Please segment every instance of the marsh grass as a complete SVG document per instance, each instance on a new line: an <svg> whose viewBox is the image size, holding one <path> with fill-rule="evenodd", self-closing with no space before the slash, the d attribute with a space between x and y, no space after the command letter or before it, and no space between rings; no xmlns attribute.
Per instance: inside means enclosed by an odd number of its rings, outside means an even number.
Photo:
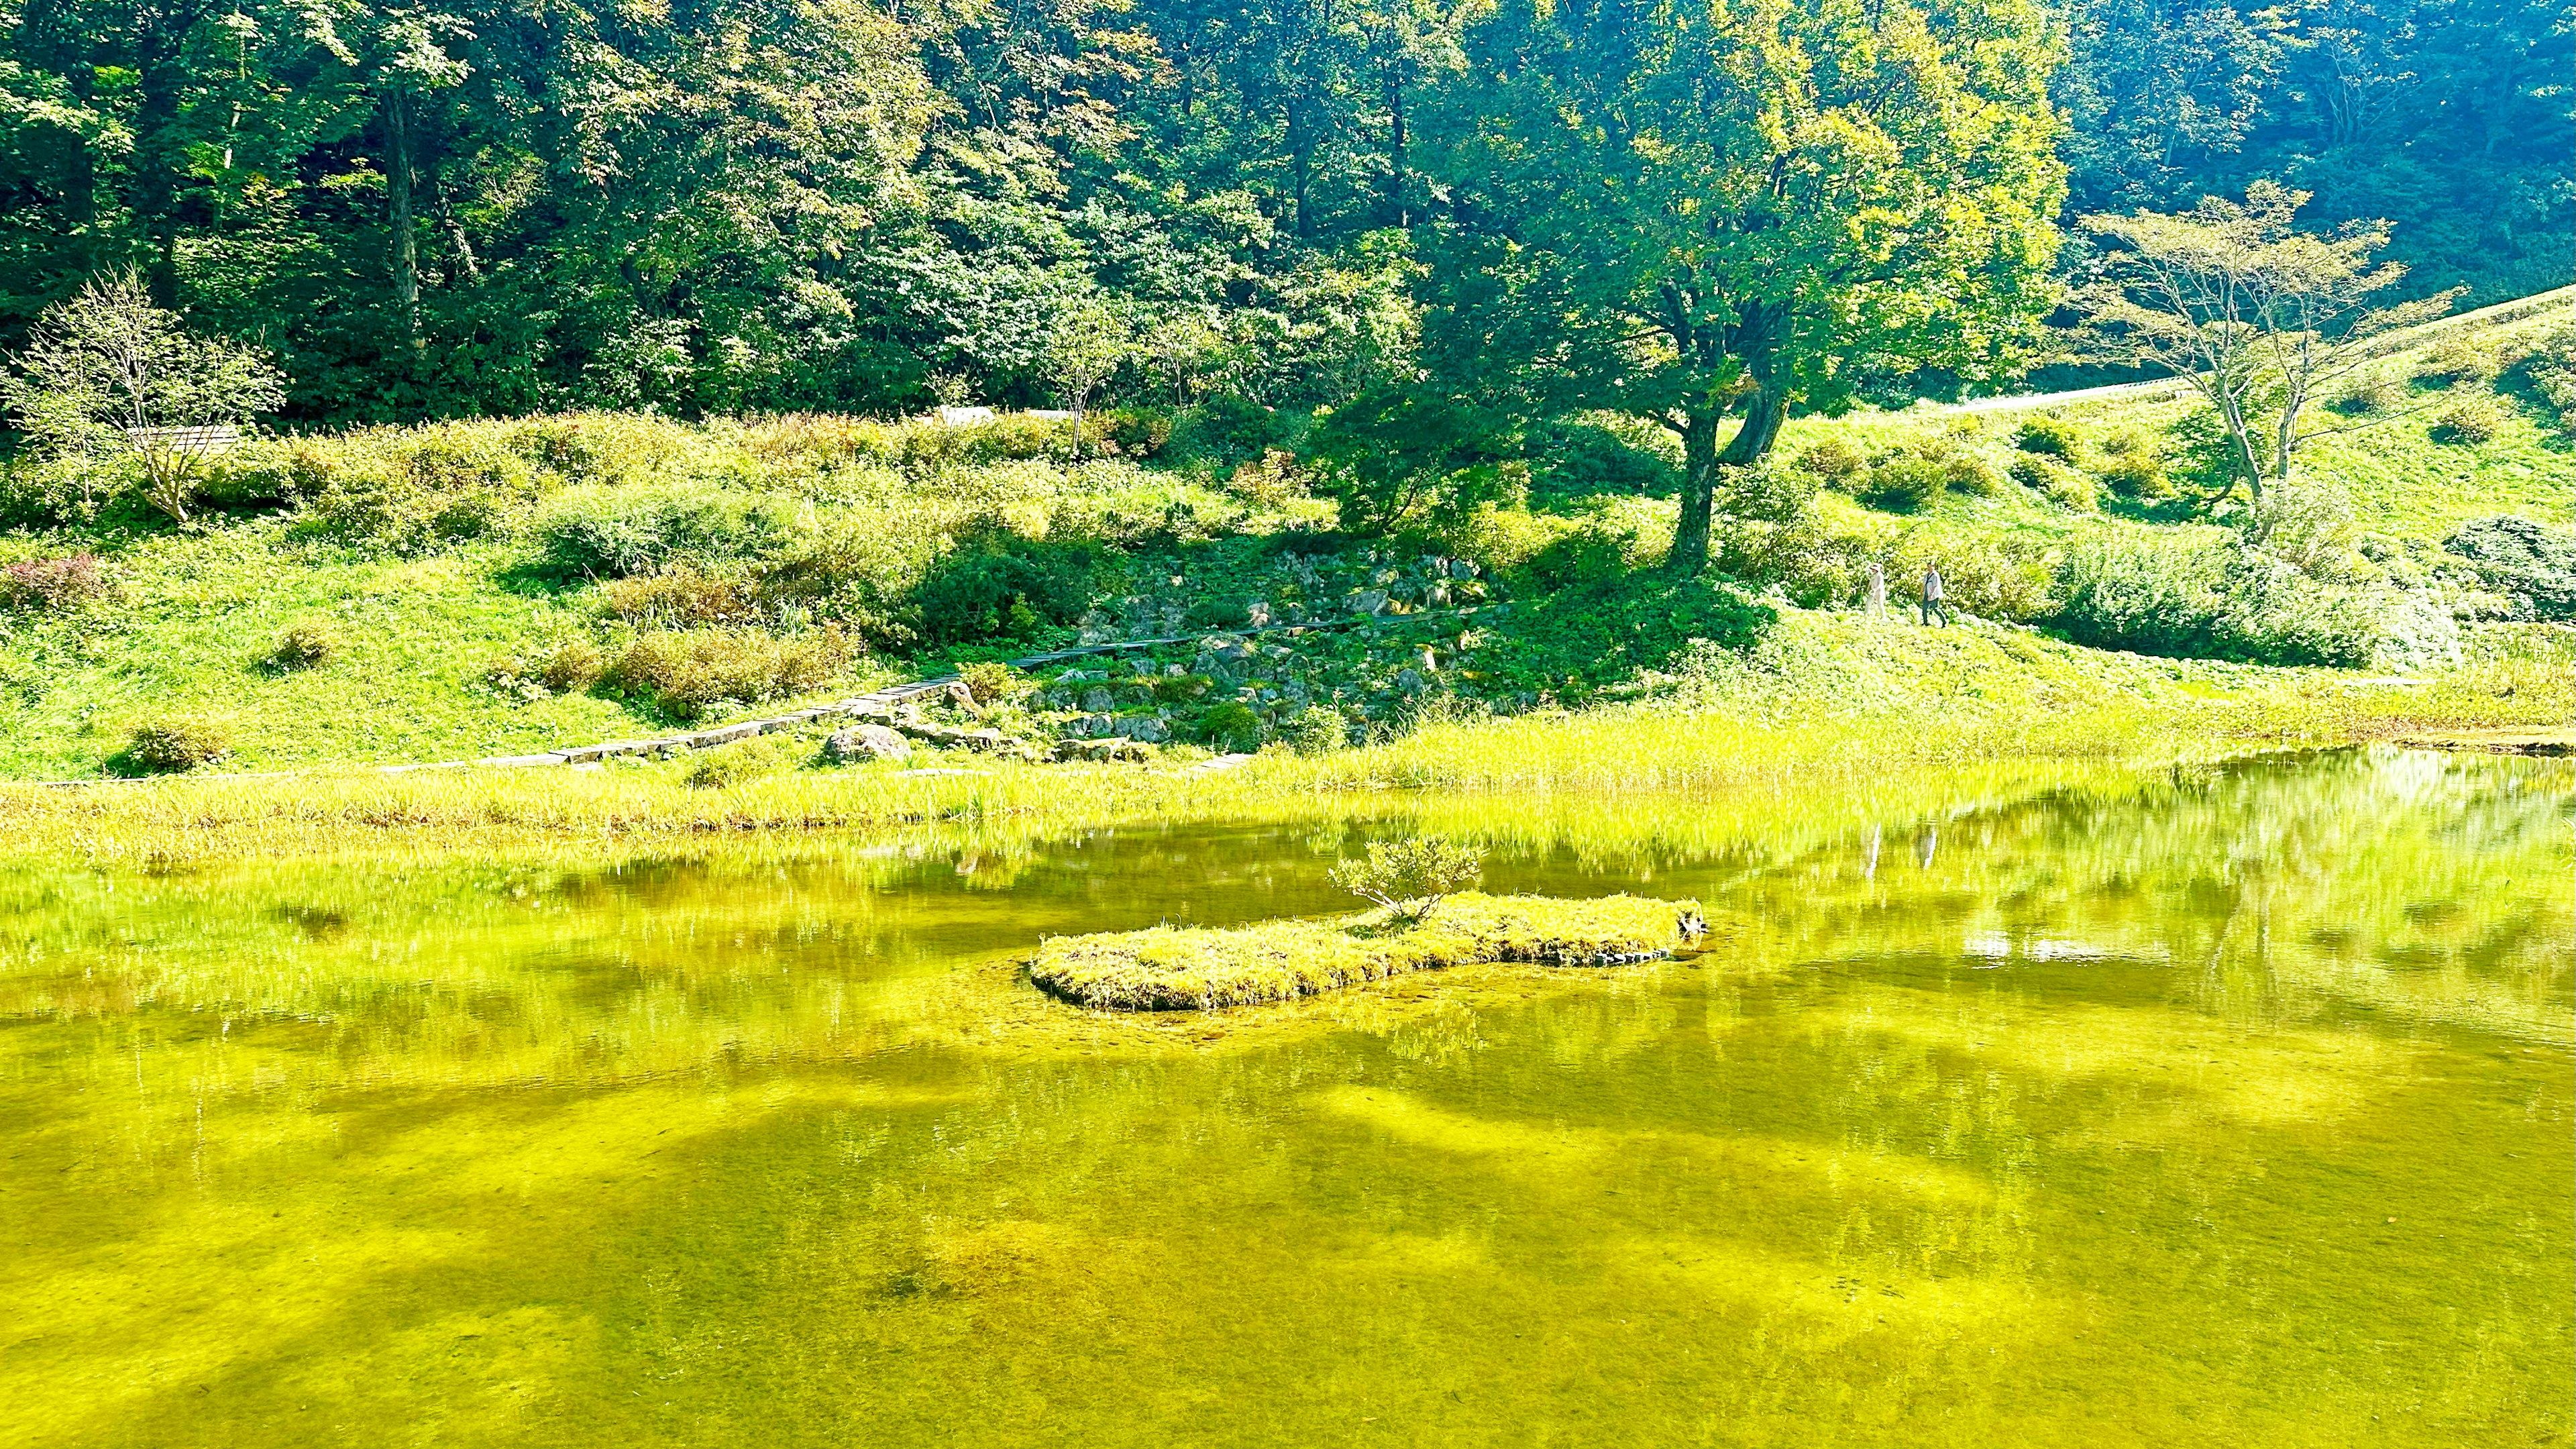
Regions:
<svg viewBox="0 0 2576 1449"><path fill-rule="evenodd" d="M599 849L701 838L967 828L1046 833L1142 822L1244 818L1370 819L1455 811L1465 838L1576 816L1616 836L1621 797L1687 792L1714 821L1832 808L1845 823L1877 813L1911 781L1953 775L2041 776L2480 729L2561 726L2576 713L2576 629L2520 627L2487 640L2467 668L2402 686L2339 671L2198 663L2094 652L2019 630L1984 625L1931 631L1849 615L1791 613L1761 651L1702 659L1652 697L1584 712L1494 719L1433 712L1407 732L1371 746L1310 756L1272 750L1234 772L1193 776L1159 765L1037 765L979 755L941 763L968 773L923 776L884 765L813 768L692 785L692 761L619 763L602 770L319 772L272 778L178 778L69 787L0 785L0 856L114 860L546 847Z"/></svg>
<svg viewBox="0 0 2576 1449"><path fill-rule="evenodd" d="M1141 931L1058 937L1042 942L1030 966L1031 979L1053 994L1089 1007L1129 1010L1205 1010L1287 1000L1411 973L1464 965L1511 962L1574 966L1621 964L1664 956L1688 944L1681 922L1698 917L1697 903L1620 895L1584 900L1465 893L1444 898L1417 915L1389 908L1334 921L1276 921L1229 929L1157 927Z"/></svg>

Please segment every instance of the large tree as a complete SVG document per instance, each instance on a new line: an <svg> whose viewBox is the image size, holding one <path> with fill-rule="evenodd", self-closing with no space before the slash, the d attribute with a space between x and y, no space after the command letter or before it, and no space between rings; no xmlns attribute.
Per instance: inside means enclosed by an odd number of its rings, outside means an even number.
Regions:
<svg viewBox="0 0 2576 1449"><path fill-rule="evenodd" d="M1530 411L1609 407L1656 421L1680 435L1686 462L1683 507L1671 564L1685 574L1702 568L1721 469L1762 459L1793 404L1833 408L1869 377L1937 369L1968 377L2020 364L2048 301L2062 183L2045 83L2059 46L2046 10L2029 0L1513 0L1469 41L1471 83L1451 91L1442 164L1452 206L1434 245L1434 303L1425 331L1441 374L1503 391Z"/></svg>

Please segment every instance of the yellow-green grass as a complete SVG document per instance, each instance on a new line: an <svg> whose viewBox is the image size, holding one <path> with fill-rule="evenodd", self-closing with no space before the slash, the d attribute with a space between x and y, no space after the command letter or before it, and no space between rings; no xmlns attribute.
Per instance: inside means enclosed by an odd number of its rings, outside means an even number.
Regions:
<svg viewBox="0 0 2576 1449"><path fill-rule="evenodd" d="M1293 999L1415 972L1475 964L1518 962L1571 966L1622 964L1665 956L1700 939L1683 924L1698 917L1698 904L1622 895L1581 900L1467 893L1446 897L1415 917L1384 910L1332 921L1279 920L1230 929L1157 927L1140 931L1058 937L1043 941L1029 967L1033 981L1056 995L1089 1007L1131 1010L1213 1009Z"/></svg>
<svg viewBox="0 0 2576 1449"><path fill-rule="evenodd" d="M119 859L426 849L501 850L520 843L602 846L708 837L949 827L1068 830L1135 821L1358 813L1439 795L1555 796L1601 802L1632 792L1688 790L1732 807L1873 790L1905 774L2031 761L2135 763L2475 730L2560 727L2576 716L2576 631L2544 627L2498 631L2470 667L2409 685L2344 672L2178 661L2084 649L2018 629L1977 623L1939 631L1847 613L1791 611L1751 658L1722 656L1654 698L1585 712L1492 719L1430 717L1384 744L1309 758L1273 749L1237 771L1194 775L1172 765L1037 765L965 755L946 763L969 773L921 775L882 766L791 769L710 789L685 783L691 761L616 764L601 770L322 772L278 778L175 778L71 787L0 785L0 855Z"/></svg>

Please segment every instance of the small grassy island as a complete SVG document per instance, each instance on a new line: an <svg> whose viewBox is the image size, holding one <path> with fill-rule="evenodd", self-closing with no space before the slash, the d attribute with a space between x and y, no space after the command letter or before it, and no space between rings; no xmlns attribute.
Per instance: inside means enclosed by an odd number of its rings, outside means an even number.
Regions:
<svg viewBox="0 0 2576 1449"><path fill-rule="evenodd" d="M1136 1010L1209 1009L1281 1001L1414 972L1474 964L1524 962L1569 966L1617 965L1669 956L1702 940L1706 931L1697 903L1622 895L1582 900L1467 893L1442 899L1415 915L1389 908L1332 920L1283 920L1225 929L1158 928L1053 938L1042 943L1029 969L1036 984L1061 997L1091 1007Z"/></svg>

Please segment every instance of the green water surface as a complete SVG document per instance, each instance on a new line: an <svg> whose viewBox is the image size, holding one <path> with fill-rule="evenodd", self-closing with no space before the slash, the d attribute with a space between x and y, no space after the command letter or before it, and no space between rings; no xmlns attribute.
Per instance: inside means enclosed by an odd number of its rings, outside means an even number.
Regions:
<svg viewBox="0 0 2576 1449"><path fill-rule="evenodd" d="M0 1445L339 1445L2556 1445L2576 1429L2576 1007L2569 767L2378 751L2026 787L1889 818L1692 844L1690 799L1636 800L1552 838L1533 802L1447 805L1438 827L1496 841L1489 888L1703 897L1731 936L1703 959L1600 971L1481 967L1255 1012L1090 1016L1038 996L1014 967L1041 934L1336 911L1326 865L1390 823L1273 822L1009 841L811 842L612 863L261 864L0 874Z"/></svg>

